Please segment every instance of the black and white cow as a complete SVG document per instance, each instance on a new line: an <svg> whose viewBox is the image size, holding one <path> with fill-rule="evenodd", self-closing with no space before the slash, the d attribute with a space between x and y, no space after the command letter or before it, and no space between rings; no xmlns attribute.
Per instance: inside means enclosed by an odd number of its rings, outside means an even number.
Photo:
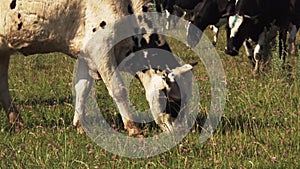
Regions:
<svg viewBox="0 0 300 169"><path fill-rule="evenodd" d="M187 11L192 11L198 3L200 3L204 0L154 0L158 9L158 12L166 12L167 23L166 24L166 29L170 29L172 23L173 25L174 29L175 28L178 21L179 17L181 17L187 13ZM177 16L178 17L173 17L173 16Z"/></svg>
<svg viewBox="0 0 300 169"><path fill-rule="evenodd" d="M283 60L285 59L284 54L281 52L285 50L285 44L287 28L289 23L289 1L285 0L255 0L257 1L249 0L238 0L236 6L236 15L229 17L230 36L228 36L227 45L225 52L228 54L233 56L238 55L240 47L241 47L245 40L249 38L257 44L254 50L254 63L255 61L254 74L258 73L259 69L260 56L262 48L265 46L265 41L277 35L277 30L279 30L279 37L280 41L279 48L279 52Z"/></svg>
<svg viewBox="0 0 300 169"><path fill-rule="evenodd" d="M196 24L196 27L203 32L208 25L212 25L212 29L214 33L214 37L213 44L215 46L217 42L219 27L227 23L227 17L234 12L234 8L235 0L215 0L211 1L205 0L156 0L157 6L162 6L166 12L167 20L166 29L170 28L172 23L174 28L175 28L179 18L180 17L184 16L184 18L192 23ZM201 37L200 33L196 32L194 29L188 27L188 34L190 45L197 44ZM195 37L194 34L198 34Z"/></svg>
<svg viewBox="0 0 300 169"><path fill-rule="evenodd" d="M235 7L235 0L203 0L202 2L197 4L197 5L193 10L193 16L191 20L191 23L196 26L189 26L188 28L187 39L189 46L193 47L197 45L201 38L202 34L203 31L210 25L217 25L221 22L227 19L230 15L234 13Z"/></svg>

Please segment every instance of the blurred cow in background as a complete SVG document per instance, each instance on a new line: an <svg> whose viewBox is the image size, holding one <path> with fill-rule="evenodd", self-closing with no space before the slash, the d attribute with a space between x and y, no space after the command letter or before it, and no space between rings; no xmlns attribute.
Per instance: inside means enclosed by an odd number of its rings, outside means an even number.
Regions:
<svg viewBox="0 0 300 169"><path fill-rule="evenodd" d="M279 30L279 53L283 60L285 60L286 41L286 37L287 29L289 22L289 1L283 0L279 0L275 1L271 0L260 0L256 1L250 0L238 0L236 7L236 15L229 17L230 34L228 37L226 53L233 56L238 55L239 50L243 43L246 39L250 39L257 43L254 50L254 60L255 64L253 72L256 75L259 71L259 62L262 60L261 55L262 49L266 47L266 42L272 40L277 34L277 30Z"/></svg>

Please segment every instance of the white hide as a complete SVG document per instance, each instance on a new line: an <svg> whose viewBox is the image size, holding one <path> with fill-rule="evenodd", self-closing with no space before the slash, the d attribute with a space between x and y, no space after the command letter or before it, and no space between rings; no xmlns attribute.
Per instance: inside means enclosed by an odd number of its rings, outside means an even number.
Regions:
<svg viewBox="0 0 300 169"><path fill-rule="evenodd" d="M235 37L235 36L237 33L243 21L243 16L236 15L234 16L230 16L229 19L229 27L231 28L230 37L231 38Z"/></svg>

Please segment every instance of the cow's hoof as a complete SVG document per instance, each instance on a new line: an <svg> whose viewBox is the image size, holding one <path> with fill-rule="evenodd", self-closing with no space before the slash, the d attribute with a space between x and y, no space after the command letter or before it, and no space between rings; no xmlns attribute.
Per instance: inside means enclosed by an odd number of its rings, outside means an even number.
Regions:
<svg viewBox="0 0 300 169"><path fill-rule="evenodd" d="M77 133L82 134L86 134L86 133L82 126L80 125L76 127Z"/></svg>
<svg viewBox="0 0 300 169"><path fill-rule="evenodd" d="M212 42L212 44L215 48L217 44L217 42Z"/></svg>
<svg viewBox="0 0 300 169"><path fill-rule="evenodd" d="M85 130L84 129L80 123L79 124L79 120L77 124L76 122L75 125L73 123L72 128L77 131L78 134L86 134Z"/></svg>
<svg viewBox="0 0 300 169"><path fill-rule="evenodd" d="M258 79L260 75L259 70L255 70L255 68L252 72L253 77L257 79L257 77Z"/></svg>
<svg viewBox="0 0 300 169"><path fill-rule="evenodd" d="M99 73L91 70L89 70L89 75L95 80L101 80L101 77Z"/></svg>
<svg viewBox="0 0 300 169"><path fill-rule="evenodd" d="M143 132L137 127L136 126L134 123L135 122L129 121L127 123L126 121L125 128L128 132L129 137L130 136L139 137L143 137Z"/></svg>
<svg viewBox="0 0 300 169"><path fill-rule="evenodd" d="M12 129L16 132L18 133L19 132L23 129L24 125L24 123L22 119L20 114L15 112L11 112L8 114L9 122L12 126Z"/></svg>

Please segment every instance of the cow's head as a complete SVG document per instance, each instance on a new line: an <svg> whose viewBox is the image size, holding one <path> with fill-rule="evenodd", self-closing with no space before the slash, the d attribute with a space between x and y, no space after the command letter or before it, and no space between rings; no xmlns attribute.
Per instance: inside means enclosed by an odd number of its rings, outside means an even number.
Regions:
<svg viewBox="0 0 300 169"><path fill-rule="evenodd" d="M208 27L206 26L217 24L221 18L225 18L229 16L234 10L234 5L235 1L233 0L204 0L195 7L193 12L193 16L191 20L191 23L196 26L188 26L187 31L187 41L189 46L194 47L198 44L202 36L202 32Z"/></svg>
<svg viewBox="0 0 300 169"><path fill-rule="evenodd" d="M227 44L225 52L227 54L234 56L238 55L240 47L241 47L244 41L248 38L253 38L254 41L257 36L256 36L259 31L260 27L258 23L258 18L259 20L260 14L259 7L256 1L250 0L238 0L236 6L236 14L232 16L229 17L228 21L228 25L229 29L227 33Z"/></svg>
<svg viewBox="0 0 300 169"><path fill-rule="evenodd" d="M165 70L153 69L153 68L142 71L137 72L137 75L141 81L145 88L146 92L146 98L148 102L154 119L156 123L160 126L163 131L170 132L174 132L174 122L180 111L183 105L182 104L187 97L188 92L182 91L190 86L180 86L184 85L181 78L185 76L186 73L190 72L195 64L185 64L185 65L177 67L173 69L169 70Z"/></svg>

